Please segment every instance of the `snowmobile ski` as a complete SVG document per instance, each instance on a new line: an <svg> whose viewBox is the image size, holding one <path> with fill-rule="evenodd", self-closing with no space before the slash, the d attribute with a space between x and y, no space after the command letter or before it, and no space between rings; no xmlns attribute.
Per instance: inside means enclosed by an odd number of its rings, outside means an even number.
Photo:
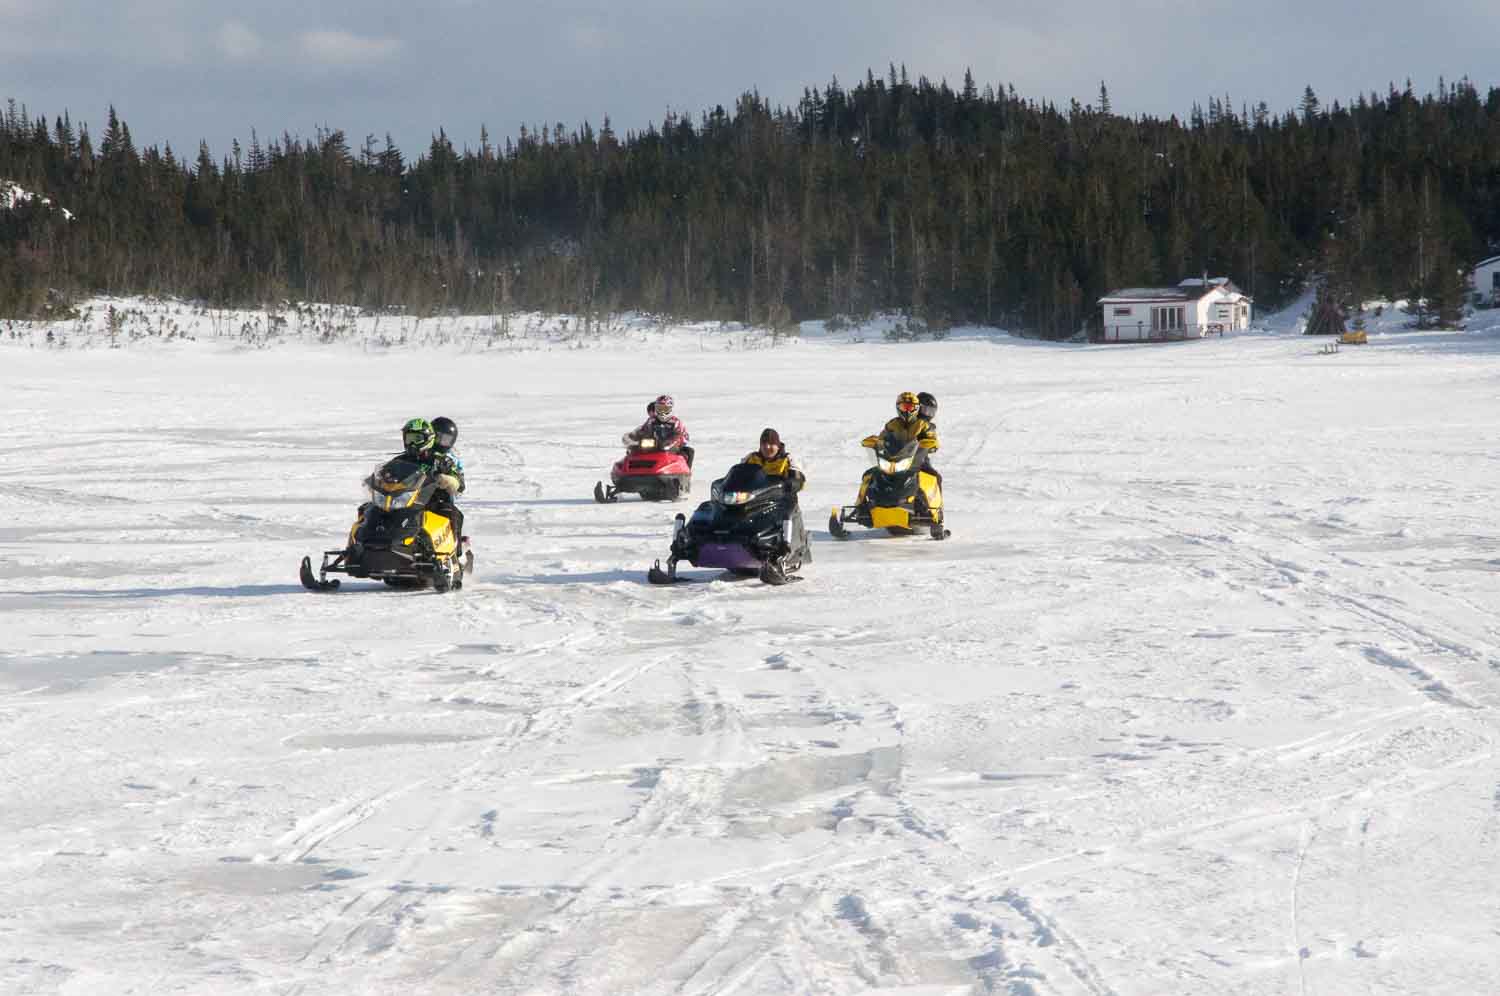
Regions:
<svg viewBox="0 0 1500 996"><path fill-rule="evenodd" d="M771 561L767 561L761 568L759 574L759 580L768 585L775 586L782 586L804 580L800 575L787 573Z"/></svg>
<svg viewBox="0 0 1500 996"><path fill-rule="evenodd" d="M676 562L669 560L667 568L663 569L660 560L656 560L646 574L649 582L656 585L670 585L678 583L691 583L705 581L709 579L689 576L681 576L676 573Z"/></svg>
<svg viewBox="0 0 1500 996"><path fill-rule="evenodd" d="M302 560L300 570L300 580L304 587L311 591L323 593L336 591L340 586L340 579L333 579L319 578L314 575L311 565L310 558L305 556Z"/></svg>

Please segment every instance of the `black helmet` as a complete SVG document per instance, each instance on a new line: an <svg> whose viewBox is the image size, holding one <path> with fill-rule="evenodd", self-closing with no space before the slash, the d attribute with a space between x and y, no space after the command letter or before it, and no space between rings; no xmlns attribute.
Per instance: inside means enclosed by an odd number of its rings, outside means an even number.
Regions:
<svg viewBox="0 0 1500 996"><path fill-rule="evenodd" d="M434 447L438 452L448 452L456 443L458 432L456 424L452 419L445 417L436 417L431 423L436 439Z"/></svg>
<svg viewBox="0 0 1500 996"><path fill-rule="evenodd" d="M917 394L919 405L918 411L923 418L929 420L935 418L938 406L937 399L931 393L923 391Z"/></svg>

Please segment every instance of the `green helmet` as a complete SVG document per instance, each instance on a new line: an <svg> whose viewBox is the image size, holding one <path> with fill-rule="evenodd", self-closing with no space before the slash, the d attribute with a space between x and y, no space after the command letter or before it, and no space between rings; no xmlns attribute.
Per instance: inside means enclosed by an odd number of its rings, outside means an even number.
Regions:
<svg viewBox="0 0 1500 996"><path fill-rule="evenodd" d="M407 421L402 428L402 441L406 452L414 454L430 450L436 441L436 435L430 422L423 418L414 418Z"/></svg>

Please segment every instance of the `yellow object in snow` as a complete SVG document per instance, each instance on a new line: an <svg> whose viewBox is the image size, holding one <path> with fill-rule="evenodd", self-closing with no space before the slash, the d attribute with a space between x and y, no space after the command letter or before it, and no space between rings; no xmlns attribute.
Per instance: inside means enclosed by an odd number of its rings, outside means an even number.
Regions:
<svg viewBox="0 0 1500 996"><path fill-rule="evenodd" d="M1349 330L1340 335L1339 342L1343 344L1367 344L1367 335L1365 331L1361 330Z"/></svg>

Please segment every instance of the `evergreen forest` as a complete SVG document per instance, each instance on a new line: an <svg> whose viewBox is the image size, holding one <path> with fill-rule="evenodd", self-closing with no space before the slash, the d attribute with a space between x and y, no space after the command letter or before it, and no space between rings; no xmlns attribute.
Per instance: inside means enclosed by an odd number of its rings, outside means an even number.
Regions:
<svg viewBox="0 0 1500 996"><path fill-rule="evenodd" d="M1116 287L1169 284L1204 273L1229 276L1265 310L1289 300L1316 274L1344 302L1372 296L1425 298L1433 321L1451 320L1463 306L1465 266L1500 251L1500 87L1481 93L1467 78L1418 97L1409 85L1326 105L1308 87L1298 108L1279 112L1212 97L1181 119L1115 115L1105 85L1090 103L1059 107L965 78L958 89L892 68L883 76L807 89L796 107L774 106L754 92L692 118L673 114L641 131L616 134L610 123L529 127L497 147L483 131L473 148L438 131L426 149L404 151L372 134L354 142L341 131L236 142L217 156L204 144L187 158L169 146L138 148L113 106L102 134L10 102L0 116L0 177L44 197L0 210L0 316L38 315L93 293L168 295L230 306L307 300L418 312L536 310L586 315L638 311L684 319L741 321L783 329L797 320L898 311L930 326L979 322L1048 337L1070 336L1097 317L1096 298Z"/></svg>

